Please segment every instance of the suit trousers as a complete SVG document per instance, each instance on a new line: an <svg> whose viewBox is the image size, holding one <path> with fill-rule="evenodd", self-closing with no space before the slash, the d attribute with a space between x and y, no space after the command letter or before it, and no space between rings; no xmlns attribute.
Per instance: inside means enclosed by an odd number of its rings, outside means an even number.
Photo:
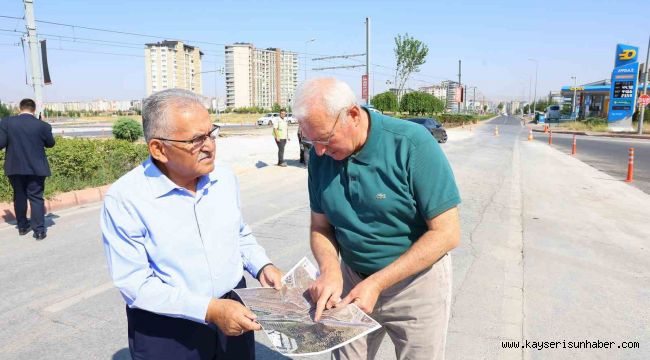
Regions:
<svg viewBox="0 0 650 360"><path fill-rule="evenodd" d="M213 324L207 325L181 318L174 318L126 306L128 325L128 336L130 353L133 360L174 360L178 359L191 360L221 360L226 359L255 360L255 347L254 332L248 332L238 336L227 336ZM234 293L230 292L222 297L222 299L238 299ZM236 288L247 287L243 277Z"/></svg>
<svg viewBox="0 0 650 360"><path fill-rule="evenodd" d="M446 254L431 267L396 284L381 293L371 316L383 327L334 351L331 357L338 359L370 360L375 358L384 336L388 334L395 347L396 360L444 360L446 340L451 306L452 267L450 254ZM342 271L344 284L343 295L347 294L354 286L364 279L342 262Z"/></svg>
<svg viewBox="0 0 650 360"><path fill-rule="evenodd" d="M44 176L26 175L8 175L8 177L13 189L13 193L14 209L18 227L21 229L29 229L30 223L27 219L27 205L28 199L31 209L31 228L36 232L45 232L45 206L43 197L45 178Z"/></svg>

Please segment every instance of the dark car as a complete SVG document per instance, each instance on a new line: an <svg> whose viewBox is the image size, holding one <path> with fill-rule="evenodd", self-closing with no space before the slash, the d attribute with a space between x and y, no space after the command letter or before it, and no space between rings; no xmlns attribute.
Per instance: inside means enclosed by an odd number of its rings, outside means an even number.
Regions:
<svg viewBox="0 0 650 360"><path fill-rule="evenodd" d="M422 125L430 132L439 143L445 143L448 138L446 131L442 125L434 118L411 118L406 120Z"/></svg>

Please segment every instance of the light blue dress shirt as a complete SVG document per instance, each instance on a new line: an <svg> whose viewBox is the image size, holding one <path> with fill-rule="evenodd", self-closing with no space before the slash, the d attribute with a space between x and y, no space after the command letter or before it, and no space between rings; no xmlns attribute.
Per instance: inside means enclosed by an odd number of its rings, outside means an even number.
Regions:
<svg viewBox="0 0 650 360"><path fill-rule="evenodd" d="M229 169L218 166L210 174L200 177L196 189L196 195L177 185L161 172L149 158L140 165L116 181L107 192L100 218L102 234L110 273L115 284L119 289L128 306L172 317L178 317L204 323L207 308L211 298L219 298L234 288L242 278L244 268L255 277L262 267L270 262L264 250L257 242L250 229L243 221L240 208L239 187L236 177Z"/></svg>

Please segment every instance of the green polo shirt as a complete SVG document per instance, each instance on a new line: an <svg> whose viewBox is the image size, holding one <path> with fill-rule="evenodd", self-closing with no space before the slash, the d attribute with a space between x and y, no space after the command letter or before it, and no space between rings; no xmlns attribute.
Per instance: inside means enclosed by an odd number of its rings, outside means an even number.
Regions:
<svg viewBox="0 0 650 360"><path fill-rule="evenodd" d="M311 210L325 215L334 229L343 261L355 271L366 274L371 274L384 268L404 253L427 230L426 219L431 219L460 203L460 198L452 170L442 150L431 134L421 125L369 111L370 117L370 129L368 138L361 151L339 162L326 155L318 156L311 149L308 184Z"/></svg>

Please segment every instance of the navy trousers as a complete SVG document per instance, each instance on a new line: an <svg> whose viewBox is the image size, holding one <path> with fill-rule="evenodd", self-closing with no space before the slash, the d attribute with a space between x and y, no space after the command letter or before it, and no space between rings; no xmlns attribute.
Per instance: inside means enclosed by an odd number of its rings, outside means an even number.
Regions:
<svg viewBox="0 0 650 360"><path fill-rule="evenodd" d="M32 175L9 175L8 177L13 189L14 209L18 227L21 229L29 229L30 223L27 218L27 203L29 199L31 211L31 228L36 232L45 232L45 208L43 196L45 177Z"/></svg>
<svg viewBox="0 0 650 360"><path fill-rule="evenodd" d="M169 317L134 308L129 308L127 305L126 310L128 322L128 329L129 347L131 355L134 360L143 360L147 359L164 360L188 359L199 360L207 359L214 360L230 359L237 360L255 360L255 347L254 332L248 332L240 336L226 336L215 326L204 325L190 320ZM236 294L230 292L221 298L237 300ZM243 277L236 288L242 288L247 286Z"/></svg>

